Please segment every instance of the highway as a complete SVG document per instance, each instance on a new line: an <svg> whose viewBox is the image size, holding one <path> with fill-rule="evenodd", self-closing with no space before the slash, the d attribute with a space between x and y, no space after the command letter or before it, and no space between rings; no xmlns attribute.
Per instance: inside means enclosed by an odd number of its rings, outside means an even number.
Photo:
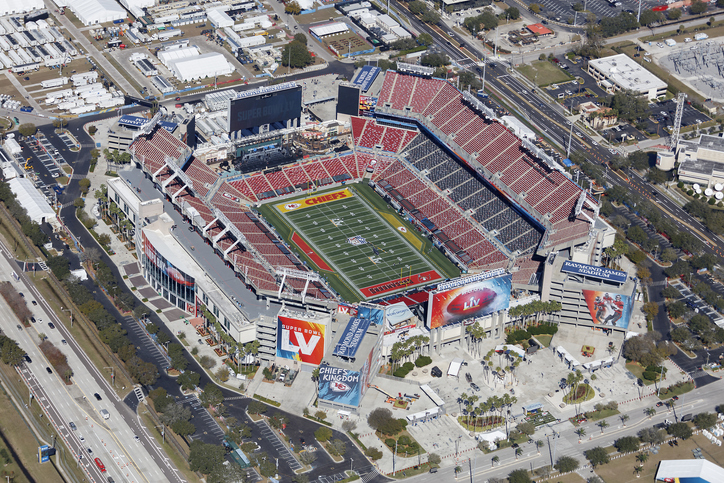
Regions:
<svg viewBox="0 0 724 483"><path fill-rule="evenodd" d="M35 287L20 270L7 248L0 243L0 279L11 282L23 295L37 322L26 328L18 329L18 320L4 300L0 298L0 328L26 351L32 361L22 364L19 372L54 426L60 438L64 440L92 481L106 481L106 477L112 476L116 482L136 483L162 481L182 481L167 460L153 438L148 437L139 424L136 416L119 398L103 376L76 342ZM66 355L69 365L73 371L72 384L66 385L37 346L41 333ZM98 457L107 470L103 474L92 460ZM99 412L103 409L109 410L110 418L105 421ZM72 430L68 424L73 421L78 430ZM20 280L12 277L14 271ZM97 400L94 394L98 394L102 399ZM51 321L55 328L50 328Z"/></svg>

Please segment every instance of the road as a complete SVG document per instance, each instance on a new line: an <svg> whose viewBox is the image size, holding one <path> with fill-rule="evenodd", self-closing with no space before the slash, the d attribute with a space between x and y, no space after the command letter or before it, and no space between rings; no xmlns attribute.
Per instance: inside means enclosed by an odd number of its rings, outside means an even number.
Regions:
<svg viewBox="0 0 724 483"><path fill-rule="evenodd" d="M16 289L23 294L36 322L27 328L17 329L17 319L4 301L0 299L0 324L5 333L16 340L33 361L22 364L20 373L53 423L60 436L79 459L87 473L97 479L101 477L100 472L90 460L98 456L107 467L107 474L122 482L180 481L171 470L163 472L163 454L156 449L153 439L145 438L135 416L121 401L102 375L76 342L32 283L21 271L21 265L8 256L10 251L0 244L0 273L3 279L11 281ZM64 353L73 372L72 385L66 385L55 371L37 346L40 334L45 334L46 338ZM108 410L111 415L105 422L100 413L101 408ZM75 422L78 431L71 431L69 421ZM11 275L12 271L19 276L18 282ZM98 401L93 394L97 394L102 398ZM139 434L139 443L133 438Z"/></svg>

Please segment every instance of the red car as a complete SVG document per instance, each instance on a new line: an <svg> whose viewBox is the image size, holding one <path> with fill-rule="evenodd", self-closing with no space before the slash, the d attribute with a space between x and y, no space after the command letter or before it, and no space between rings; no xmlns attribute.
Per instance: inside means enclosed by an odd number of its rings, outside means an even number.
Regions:
<svg viewBox="0 0 724 483"><path fill-rule="evenodd" d="M102 473L106 472L106 469L100 458L96 457L94 460L94 461L96 465Z"/></svg>

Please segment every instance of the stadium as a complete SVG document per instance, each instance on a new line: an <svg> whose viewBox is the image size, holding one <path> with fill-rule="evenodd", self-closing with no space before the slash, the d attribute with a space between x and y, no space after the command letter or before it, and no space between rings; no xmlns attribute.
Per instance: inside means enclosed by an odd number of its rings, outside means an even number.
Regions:
<svg viewBox="0 0 724 483"><path fill-rule="evenodd" d="M398 65L398 71L385 72L373 117L351 116L349 142L341 149L302 158L291 152L283 163L257 169L224 176L196 158L186 144L152 123L139 133L129 149L137 165L241 281L261 299L325 311L341 303L373 303L380 307L403 303L425 317L438 342L465 337L461 315L493 316L485 330L501 334L512 292L540 293L545 263L559 252L586 251L577 262L599 262L606 242L599 233L606 225L598 219L598 202L566 175L561 167L534 144L511 133L490 109L470 94L416 66ZM261 108L265 126L250 126L248 116L235 116L249 105L239 105L239 99L254 103L271 97L261 89L256 95L229 96L228 117L245 121L234 129L248 147L253 139L269 144L269 135L282 139L295 130L300 115L284 92L299 96L294 82L273 90L278 107ZM470 303L457 298L458 314L444 313L429 324L435 290L449 280L464 280L477 274L482 276L473 295L489 306L485 310L468 312ZM566 289L545 296L557 299Z"/></svg>

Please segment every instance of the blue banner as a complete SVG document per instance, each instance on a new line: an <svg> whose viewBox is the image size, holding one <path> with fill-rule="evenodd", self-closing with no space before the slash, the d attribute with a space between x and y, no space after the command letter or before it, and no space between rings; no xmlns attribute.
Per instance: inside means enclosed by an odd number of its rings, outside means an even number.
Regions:
<svg viewBox="0 0 724 483"><path fill-rule="evenodd" d="M357 317L353 317L346 326L333 352L333 355L350 358L354 358L364 337L366 332L370 325L371 320Z"/></svg>
<svg viewBox="0 0 724 483"><path fill-rule="evenodd" d="M372 324L377 325L383 324L384 318L384 310L380 309L373 308L365 306L359 306L357 309L357 317L370 320Z"/></svg>
<svg viewBox="0 0 724 483"><path fill-rule="evenodd" d="M354 79L352 83L359 86L362 92L366 92L371 86L374 81L381 71L380 67L365 65L360 71Z"/></svg>
<svg viewBox="0 0 724 483"><path fill-rule="evenodd" d="M338 368L327 365L321 365L319 368L319 399L335 403L358 407L361 395L361 372Z"/></svg>

